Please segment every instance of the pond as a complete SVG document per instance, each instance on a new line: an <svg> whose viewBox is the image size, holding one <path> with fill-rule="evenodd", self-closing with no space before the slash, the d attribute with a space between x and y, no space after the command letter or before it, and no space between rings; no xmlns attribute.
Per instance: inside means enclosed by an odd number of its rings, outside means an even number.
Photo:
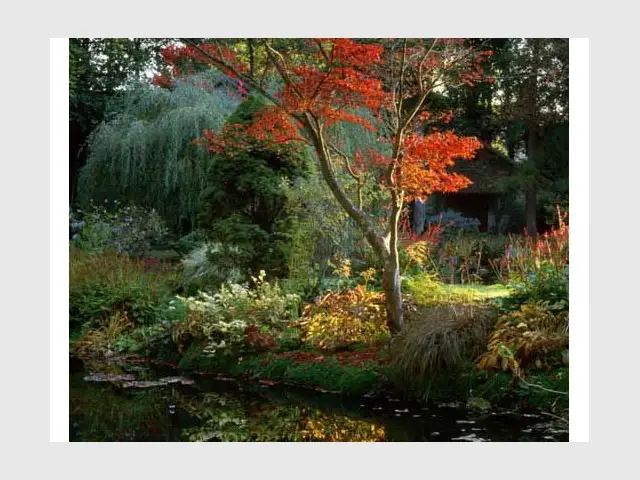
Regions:
<svg viewBox="0 0 640 480"><path fill-rule="evenodd" d="M78 371L70 375L70 441L371 441L421 442L432 441L568 441L568 425L540 412L473 410L459 404L422 405L389 398L348 398L293 388L255 383L242 383L197 374L191 378L162 376L156 372L150 373L147 367L137 366L138 372L129 371L115 383L102 381L105 377Z"/></svg>

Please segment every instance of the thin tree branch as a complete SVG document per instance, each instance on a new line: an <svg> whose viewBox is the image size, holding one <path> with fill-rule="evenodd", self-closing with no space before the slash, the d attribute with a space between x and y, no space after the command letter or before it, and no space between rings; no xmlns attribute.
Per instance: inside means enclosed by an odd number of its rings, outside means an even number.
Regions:
<svg viewBox="0 0 640 480"><path fill-rule="evenodd" d="M528 382L521 377L518 377L521 382L530 387L538 388L539 389L552 393L560 394L565 395L569 395L569 392L558 391L550 389L548 389L539 385L533 384Z"/></svg>
<svg viewBox="0 0 640 480"><path fill-rule="evenodd" d="M278 70L281 76L287 85L292 87L294 91L298 96L301 100L303 96L295 84L290 77L288 67L286 61L284 57L280 52L275 49L265 40L264 44L267 50L267 54L274 60L274 64ZM277 61L280 60L281 64Z"/></svg>
<svg viewBox="0 0 640 480"><path fill-rule="evenodd" d="M211 55L190 39L179 39L182 41L190 45L211 61L215 65L222 68L227 69L233 73L237 77L246 82L254 88L266 98L270 100L273 104L292 117L299 121L303 121L303 117L286 111L281 105L279 101L266 91L255 78L241 73L232 65ZM267 68L265 65L265 73Z"/></svg>
<svg viewBox="0 0 640 480"><path fill-rule="evenodd" d="M356 181L357 185L358 207L360 211L364 213L363 210L363 194L362 189L364 181L363 176L355 173L347 155L339 149L332 144L328 143L327 145L337 154L344 160L345 166L347 171L352 178Z"/></svg>

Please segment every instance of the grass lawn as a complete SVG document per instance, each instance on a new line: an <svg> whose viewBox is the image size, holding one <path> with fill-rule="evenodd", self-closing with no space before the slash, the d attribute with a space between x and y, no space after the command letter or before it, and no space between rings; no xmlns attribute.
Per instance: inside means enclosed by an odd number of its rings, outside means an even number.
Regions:
<svg viewBox="0 0 640 480"><path fill-rule="evenodd" d="M442 284L445 291L451 295L464 297L468 296L472 299L480 300L505 297L511 295L511 290L506 286L501 284L489 285L458 285Z"/></svg>

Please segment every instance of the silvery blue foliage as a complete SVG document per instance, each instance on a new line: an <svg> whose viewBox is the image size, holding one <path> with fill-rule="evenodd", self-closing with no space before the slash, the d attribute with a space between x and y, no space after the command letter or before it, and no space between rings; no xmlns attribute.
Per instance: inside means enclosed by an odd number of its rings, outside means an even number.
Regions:
<svg viewBox="0 0 640 480"><path fill-rule="evenodd" d="M441 224L444 228L443 235L453 234L461 231L467 233L479 232L480 222L478 219L474 218L465 217L458 212L451 210L447 210L439 214L430 216L426 218L425 225L434 224Z"/></svg>

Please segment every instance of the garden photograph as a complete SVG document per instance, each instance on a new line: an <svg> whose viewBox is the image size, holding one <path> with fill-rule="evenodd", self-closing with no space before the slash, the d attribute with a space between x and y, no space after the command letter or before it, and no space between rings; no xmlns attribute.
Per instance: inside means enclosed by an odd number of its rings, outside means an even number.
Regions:
<svg viewBox="0 0 640 480"><path fill-rule="evenodd" d="M69 440L73 442L569 442L569 38L70 38L68 42L69 200L68 268Z"/></svg>

